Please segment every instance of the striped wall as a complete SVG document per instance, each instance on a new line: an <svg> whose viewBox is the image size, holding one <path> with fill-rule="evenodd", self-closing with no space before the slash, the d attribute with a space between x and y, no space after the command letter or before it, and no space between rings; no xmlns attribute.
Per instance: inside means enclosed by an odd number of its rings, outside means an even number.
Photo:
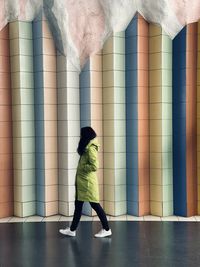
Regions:
<svg viewBox="0 0 200 267"><path fill-rule="evenodd" d="M148 23L143 18L138 15L136 15L126 29L126 82L126 134L127 168L127 212L132 215L141 216L149 213L149 188L149 112L149 100L148 77Z"/></svg>
<svg viewBox="0 0 200 267"><path fill-rule="evenodd" d="M149 73L150 117L150 196L150 206L151 214L161 216L168 216L173 214L173 190L172 167L172 111L172 42L159 26L150 25L149 30Z"/></svg>
<svg viewBox="0 0 200 267"><path fill-rule="evenodd" d="M77 166L79 157L76 151L80 136L80 109L79 74L70 62L63 56L58 53L57 56L57 88L58 110L58 164L59 194L59 213L64 215L69 216L73 215L74 211L75 185L74 187L75 181L76 168Z"/></svg>
<svg viewBox="0 0 200 267"><path fill-rule="evenodd" d="M13 174L14 182L14 215L22 217L36 214L35 174L35 134L34 130L35 126L34 107L34 85L33 62L33 53L32 30L32 23L16 21L9 24L10 46L10 54L11 76L12 98L13 144L13 160L14 176Z"/></svg>
<svg viewBox="0 0 200 267"><path fill-rule="evenodd" d="M48 27L47 22L42 14L33 22L34 54L34 74L35 88L34 92L35 100L35 135L36 141L35 145L36 151L35 159L36 165L35 167L36 171L36 179L37 185L36 189L37 195L37 214L44 216L50 216L58 213L58 172L57 149L57 96L56 73L56 52L53 40Z"/></svg>
<svg viewBox="0 0 200 267"><path fill-rule="evenodd" d="M186 26L175 39L173 43L173 138L173 154L174 160L173 173L174 195L174 213L181 216L191 216L197 214L197 139L196 135L197 129L197 116L196 105L197 94L196 90L197 74L196 70L197 66L197 23Z"/></svg>
<svg viewBox="0 0 200 267"><path fill-rule="evenodd" d="M12 105L11 86L10 67L9 36L9 28L7 25L0 33L0 163L1 161L0 168L0 217L7 217L13 215L13 171L12 148Z"/></svg>
<svg viewBox="0 0 200 267"><path fill-rule="evenodd" d="M91 56L87 63L85 65L80 75L80 127L90 126L94 129L98 136L98 140L100 145L100 151L98 154L99 163L98 176L99 186L100 202L103 207L103 105L102 100L103 102L102 79L102 56L101 51L95 55ZM89 203L85 203L83 207L83 213L87 215L96 215L95 211L91 209Z"/></svg>
<svg viewBox="0 0 200 267"><path fill-rule="evenodd" d="M178 215L183 216L192 216L200 213L200 148L199 143L200 125L200 23L187 25L172 42L158 25L148 24L138 13L132 20L124 32L114 33L106 42L101 52L91 56L80 74L67 59L57 51L45 17L41 14L32 22L14 21L0 32L0 218L15 215L21 217L34 215L49 216L57 214L72 216L74 212L75 186L75 177L79 156L76 150L78 145L81 127L92 126L97 133L101 148L99 155L100 167L98 171L100 202L108 215L117 216L125 214L140 216L150 214L160 216ZM90 216L97 215L86 202L82 213Z"/></svg>
<svg viewBox="0 0 200 267"><path fill-rule="evenodd" d="M197 213L200 214L200 22L198 22L197 37L197 178L198 190L197 201L198 199Z"/></svg>
<svg viewBox="0 0 200 267"><path fill-rule="evenodd" d="M107 213L114 216L125 214L127 210L126 195L126 137L125 139L126 131L126 120L125 97L125 32L118 33L113 33L104 46L103 53L103 123L104 161L104 208Z"/></svg>

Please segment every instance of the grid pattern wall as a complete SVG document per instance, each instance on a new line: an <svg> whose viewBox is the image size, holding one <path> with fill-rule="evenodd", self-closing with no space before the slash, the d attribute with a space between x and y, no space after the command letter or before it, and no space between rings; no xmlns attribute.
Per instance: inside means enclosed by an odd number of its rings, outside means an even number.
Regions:
<svg viewBox="0 0 200 267"><path fill-rule="evenodd" d="M186 50L186 137L186 149L187 171L186 173L187 177L187 200L186 198L187 206L187 212L186 216L191 216L197 214L197 119L196 121L197 115L197 70L197 23L192 23L194 24L187 25Z"/></svg>
<svg viewBox="0 0 200 267"><path fill-rule="evenodd" d="M91 85L91 127L93 127L97 133L100 146L100 149L98 154L99 164L99 168L97 173L99 184L100 203L104 208L104 189L103 191L104 186L103 169L104 169L103 154L104 150L103 135L103 95L102 74L103 76L102 69L102 50L98 53L90 57L90 73L91 81L90 79ZM93 209L92 214L95 215L95 211Z"/></svg>
<svg viewBox="0 0 200 267"><path fill-rule="evenodd" d="M149 82L149 57L148 59L149 51L148 39L149 33L149 26L147 22L138 14L138 31L137 38L138 48L137 52L138 62L138 85L137 83L138 91L138 152L138 173L139 207L138 216L149 214L150 210L150 166L149 151L150 141L149 118Z"/></svg>
<svg viewBox="0 0 200 267"><path fill-rule="evenodd" d="M103 109L102 96L103 98L102 91L102 56L101 52L91 56L80 74L80 127L90 126L95 129L98 136L98 140L100 145L100 150L98 154L99 163L98 176L99 184L100 202L103 207ZM83 209L83 213L87 215L95 215L95 211L91 209L90 203L84 203Z"/></svg>
<svg viewBox="0 0 200 267"><path fill-rule="evenodd" d="M33 23L34 33L34 70L35 88L34 92L35 100L35 118L36 126L35 124L36 142L35 146L36 148L36 178L37 184L36 188L37 198L37 214L44 216L49 216L58 213L58 171L57 148L57 96L56 73L56 51L52 37L47 25L47 22L41 13Z"/></svg>
<svg viewBox="0 0 200 267"><path fill-rule="evenodd" d="M173 214L173 202L172 169L172 156L173 158L172 149L172 42L169 38L158 26L150 25L149 32L149 83L150 105L150 200L151 214L162 216L168 216Z"/></svg>
<svg viewBox="0 0 200 267"><path fill-rule="evenodd" d="M98 178L99 184L100 202L108 215L117 216L125 214L140 216L149 214L161 216L175 215L190 216L200 213L200 180L199 176L200 162L199 138L200 134L200 25L196 22L185 27L172 42L160 27L148 23L137 13L124 32L114 33L108 39L99 53L92 55L80 73L73 66L67 59L56 50L53 38L44 15L40 14L33 22L16 21L11 23L0 32L0 180L0 218L15 215L21 217L35 215L48 216L56 214L71 216L74 212L76 170L79 158L77 151L81 127L92 126L97 133L100 145ZM95 215L89 204L85 202L83 213L91 216Z"/></svg>
<svg viewBox="0 0 200 267"><path fill-rule="evenodd" d="M174 196L174 213L183 216L191 216L197 213L197 118L197 91L196 93L197 84L197 23L186 26L175 39L173 43L173 151L174 149L173 158L173 174Z"/></svg>
<svg viewBox="0 0 200 267"><path fill-rule="evenodd" d="M57 87L58 109L58 168L59 190L59 213L64 215L69 216L73 215L74 211L75 185L75 179L76 169L78 162L78 156L76 151L79 140L80 130L80 104L79 79L79 75L73 65L68 61L66 57L58 53L57 54Z"/></svg>
<svg viewBox="0 0 200 267"><path fill-rule="evenodd" d="M136 15L126 29L126 128L127 172L127 213L138 216L149 214L149 106L148 83L148 24L141 16Z"/></svg>
<svg viewBox="0 0 200 267"><path fill-rule="evenodd" d="M106 43L103 50L103 123L104 161L104 207L107 213L115 216L125 214L127 206L126 199L126 141L125 137L126 127L125 93L125 32L121 32L119 33L113 33Z"/></svg>
<svg viewBox="0 0 200 267"><path fill-rule="evenodd" d="M13 170L12 147L12 104L10 68L10 62L9 39L9 26L7 25L0 33L0 163L1 161L0 168L0 217L7 217L13 214Z"/></svg>
<svg viewBox="0 0 200 267"><path fill-rule="evenodd" d="M12 110L13 132L13 162L14 176L13 174L14 182L14 215L22 217L35 214L36 213L35 174L35 133L34 128L35 128L34 105L34 84L33 61L33 50L32 27L32 23L28 22L20 22L16 21L9 24L10 48L11 80L12 96Z"/></svg>
<svg viewBox="0 0 200 267"><path fill-rule="evenodd" d="M198 192L197 190L198 196L198 214L200 214L200 22L198 22L197 37L197 174Z"/></svg>

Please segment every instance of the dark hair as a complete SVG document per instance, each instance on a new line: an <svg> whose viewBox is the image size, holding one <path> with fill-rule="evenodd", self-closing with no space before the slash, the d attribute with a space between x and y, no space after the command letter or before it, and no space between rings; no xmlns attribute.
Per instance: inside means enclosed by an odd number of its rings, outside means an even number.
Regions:
<svg viewBox="0 0 200 267"><path fill-rule="evenodd" d="M81 157L85 151L85 149L89 142L97 136L95 131L90 127L85 127L81 128L81 136L77 150L78 153Z"/></svg>

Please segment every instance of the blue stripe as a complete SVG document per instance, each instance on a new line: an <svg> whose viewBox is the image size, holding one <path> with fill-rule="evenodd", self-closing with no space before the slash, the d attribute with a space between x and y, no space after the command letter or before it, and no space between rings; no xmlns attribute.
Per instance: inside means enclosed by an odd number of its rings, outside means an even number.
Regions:
<svg viewBox="0 0 200 267"><path fill-rule="evenodd" d="M131 37L137 36L138 31L137 27L138 23L138 20L137 15L135 15L129 24L126 30L125 34L126 38Z"/></svg>
<svg viewBox="0 0 200 267"><path fill-rule="evenodd" d="M173 185L174 213L175 215L186 216L187 214L186 180L186 26L177 36L173 41Z"/></svg>
<svg viewBox="0 0 200 267"><path fill-rule="evenodd" d="M43 202L37 201L36 208L37 206L37 215L42 216L44 216L45 212L45 203Z"/></svg>
<svg viewBox="0 0 200 267"><path fill-rule="evenodd" d="M138 74L138 66L137 53L138 49L137 44L137 32L138 20L136 15L132 20L127 28L125 34L126 40L125 48L126 58L126 122L126 157L127 175L126 180L127 188L126 186L127 196L127 210L128 214L135 215L139 215L138 204L138 156L138 94L138 82L137 78Z"/></svg>
<svg viewBox="0 0 200 267"><path fill-rule="evenodd" d="M136 87L137 85L137 79L138 71L136 70L129 70L127 71L126 72L126 86L129 87ZM137 61L137 57L136 56L134 60ZM133 88L129 88L130 91ZM128 56L129 55L126 55L126 59ZM130 65L132 64L130 61Z"/></svg>
<svg viewBox="0 0 200 267"><path fill-rule="evenodd" d="M135 202L137 202L139 197L138 194L138 186L136 185L131 185L130 187L130 184L127 188L127 197L128 201Z"/></svg>
<svg viewBox="0 0 200 267"><path fill-rule="evenodd" d="M130 168L128 169L127 170L127 186L134 185L139 185L138 176L138 168Z"/></svg>
<svg viewBox="0 0 200 267"><path fill-rule="evenodd" d="M138 202L127 201L127 206L128 214L133 215L131 214L135 215L134 214L138 215L139 213L139 202L137 201Z"/></svg>
<svg viewBox="0 0 200 267"><path fill-rule="evenodd" d="M131 136L127 135L126 138L127 136L127 147L126 152L129 153L136 153L137 155L138 151L138 144L137 146L138 140L138 136L130 135ZM133 127L135 131L135 129L137 127ZM133 164L132 163L130 167L132 167ZM137 124L137 122L134 123ZM130 124L128 121L127 122Z"/></svg>
<svg viewBox="0 0 200 267"><path fill-rule="evenodd" d="M126 36L126 46L125 44L126 50L126 54L130 54L128 58L127 56L127 61L128 61L132 58L137 57L137 55L135 51L135 47L137 47L137 36ZM135 70L137 67L137 65L128 65L128 68L133 68L133 66L135 66Z"/></svg>
<svg viewBox="0 0 200 267"><path fill-rule="evenodd" d="M44 185L37 185L37 201L41 202L42 204L45 200L44 199Z"/></svg>
<svg viewBox="0 0 200 267"><path fill-rule="evenodd" d="M129 153L127 151L126 155L127 157L127 162L126 160L127 165L127 169L131 169L134 168L134 169L138 168L138 155L137 151L136 153ZM134 149L133 147L132 151ZM127 145L129 145L128 143ZM136 143L135 145L137 145ZM132 178L133 180L133 177Z"/></svg>

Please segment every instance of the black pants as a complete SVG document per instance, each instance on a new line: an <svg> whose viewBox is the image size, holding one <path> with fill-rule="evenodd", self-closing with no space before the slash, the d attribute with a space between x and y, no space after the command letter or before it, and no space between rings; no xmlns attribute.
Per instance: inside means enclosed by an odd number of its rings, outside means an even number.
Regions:
<svg viewBox="0 0 200 267"><path fill-rule="evenodd" d="M82 211L82 209L84 201L75 200L75 209L73 218L72 223L70 227L71 232L72 231L76 230L77 227L81 217ZM109 227L105 212L104 211L100 204L98 203L93 202L89 202L91 206L96 212L102 224L102 226L105 230L109 230Z"/></svg>

